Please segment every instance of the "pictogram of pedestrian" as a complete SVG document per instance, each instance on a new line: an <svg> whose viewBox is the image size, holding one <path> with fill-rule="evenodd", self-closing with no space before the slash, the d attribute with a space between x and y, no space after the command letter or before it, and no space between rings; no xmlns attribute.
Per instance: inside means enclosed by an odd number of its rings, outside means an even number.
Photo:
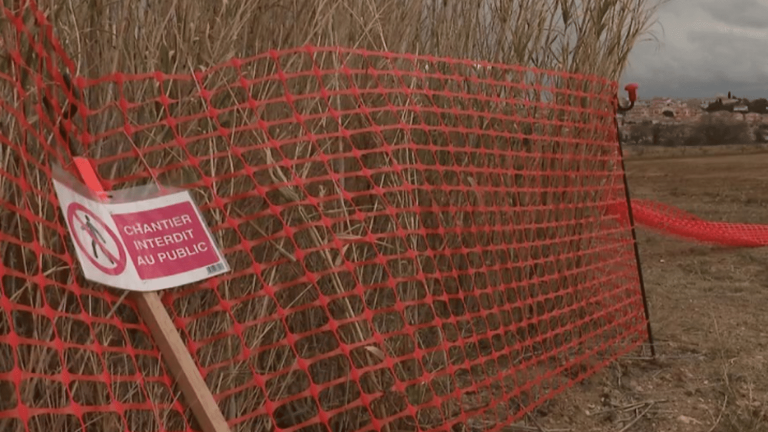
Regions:
<svg viewBox="0 0 768 432"><path fill-rule="evenodd" d="M81 258L86 260L98 271L106 275L113 276L119 275L125 270L127 262L125 250L117 235L100 217L78 202L71 202L67 207L67 220L74 242L79 250L84 254Z"/></svg>
<svg viewBox="0 0 768 432"><path fill-rule="evenodd" d="M94 256L97 260L99 257L98 250L102 250L113 266L115 263L110 254L104 250L104 245L106 242L105 238L92 222L87 214L85 214L84 217L86 221L85 223L81 228L87 231L92 239L91 243ZM97 246L97 236L99 241Z"/></svg>

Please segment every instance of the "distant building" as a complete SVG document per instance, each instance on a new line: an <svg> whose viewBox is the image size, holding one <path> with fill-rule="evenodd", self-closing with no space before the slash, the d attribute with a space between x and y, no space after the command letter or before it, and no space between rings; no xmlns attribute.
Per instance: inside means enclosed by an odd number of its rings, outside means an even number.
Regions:
<svg viewBox="0 0 768 432"><path fill-rule="evenodd" d="M636 102L634 108L624 114L621 123L626 125L646 123L675 124L682 124L696 121L704 115L736 119L740 121L745 121L755 125L764 123L768 124L768 111L756 111L756 108L763 108L765 104L761 100L749 101L745 99L729 99L724 95L718 95L717 98L680 100L661 98L648 99Z"/></svg>
<svg viewBox="0 0 768 432"><path fill-rule="evenodd" d="M744 115L744 119L748 124L752 126L761 124L763 121L764 116L758 113L748 113Z"/></svg>

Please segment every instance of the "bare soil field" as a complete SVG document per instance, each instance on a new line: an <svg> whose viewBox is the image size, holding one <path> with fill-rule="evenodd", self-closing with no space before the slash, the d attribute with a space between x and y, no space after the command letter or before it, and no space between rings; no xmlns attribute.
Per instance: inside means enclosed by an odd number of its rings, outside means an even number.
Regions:
<svg viewBox="0 0 768 432"><path fill-rule="evenodd" d="M638 228L638 236L657 354L654 360L638 357L624 358L548 403L522 426L513 426L510 431L639 432L737 432L768 431L768 249L730 249L692 243ZM626 163L632 197L650 199L677 206L709 220L768 224L768 153L713 155L690 148L685 156L671 151L666 158L657 150L653 158L629 156Z"/></svg>
<svg viewBox="0 0 768 432"><path fill-rule="evenodd" d="M636 145L624 145L624 151L625 157L629 160L644 159L642 160L655 159L667 159L675 157L701 157L712 156L758 154L768 153L768 144L750 143L752 144L706 146L686 146L672 147L658 146Z"/></svg>

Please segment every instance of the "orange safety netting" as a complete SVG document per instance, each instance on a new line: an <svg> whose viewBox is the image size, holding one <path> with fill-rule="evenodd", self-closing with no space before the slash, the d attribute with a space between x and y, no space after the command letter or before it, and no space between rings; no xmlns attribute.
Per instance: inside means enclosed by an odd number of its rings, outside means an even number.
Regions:
<svg viewBox="0 0 768 432"><path fill-rule="evenodd" d="M61 73L72 64L48 31L31 35L20 18L4 10L17 29L17 41L5 41L14 67L0 73L1 112L0 224L0 431L198 431L133 300L83 280L51 184L51 160L73 170L72 155L88 155L107 190L154 182L190 189L233 270L228 275L161 293L163 300L232 431L499 430L648 338L630 226L621 207L625 194L614 121L617 84L597 78L501 65L478 67L468 61L337 48L299 48L236 60L190 75L145 74L71 79L72 91ZM39 48L31 58L20 54L22 39ZM37 25L47 29L44 16L36 13Z"/></svg>
<svg viewBox="0 0 768 432"><path fill-rule="evenodd" d="M694 241L732 247L759 247L768 246L768 225L718 222L703 220L685 211L659 203L646 200L632 200L632 208L635 223L648 227L667 234L673 235Z"/></svg>

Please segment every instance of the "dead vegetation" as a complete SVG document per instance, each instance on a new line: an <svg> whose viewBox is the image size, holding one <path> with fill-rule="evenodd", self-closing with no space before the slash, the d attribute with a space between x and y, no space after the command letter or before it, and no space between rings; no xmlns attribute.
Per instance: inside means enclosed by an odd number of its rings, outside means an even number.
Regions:
<svg viewBox="0 0 768 432"><path fill-rule="evenodd" d="M28 420L29 430L185 430L188 418L132 305L85 282L72 267L72 255L51 193L48 160L67 164L73 154L93 157L106 186L114 189L153 181L192 189L233 268L232 277L167 293L164 300L234 431L266 430L304 425L319 416L334 431L368 427L396 431L456 424L461 411L472 412L468 430L502 423L517 415L517 402L529 406L580 373L580 364L542 382L538 374L579 353L611 357L627 347L599 345L605 337L637 342L643 327L635 293L614 289L606 300L613 312L629 320L611 326L586 302L600 294L580 289L608 277L619 288L632 276L629 268L613 267L611 259L629 256L625 247L601 248L596 191L619 187L613 163L612 83L598 78L582 79L514 68L318 48L275 54L270 49L329 45L484 60L617 78L635 41L649 26L654 6L650 0L474 2L328 0L285 2L184 0L158 3L40 2L62 46L50 45L32 9L11 9L30 33L15 33L9 21L3 21L4 53L2 75L2 205L3 302L0 349L17 355L0 357L0 373L25 376L23 382L1 381L2 401L53 411ZM137 405L123 415L103 408L116 402ZM2 430L25 430L18 419L1 419ZM147 75L130 80L100 79L116 72ZM67 70L77 78L70 92L60 73ZM41 104L44 92L53 103L51 110ZM65 411L73 400L81 411Z"/></svg>

